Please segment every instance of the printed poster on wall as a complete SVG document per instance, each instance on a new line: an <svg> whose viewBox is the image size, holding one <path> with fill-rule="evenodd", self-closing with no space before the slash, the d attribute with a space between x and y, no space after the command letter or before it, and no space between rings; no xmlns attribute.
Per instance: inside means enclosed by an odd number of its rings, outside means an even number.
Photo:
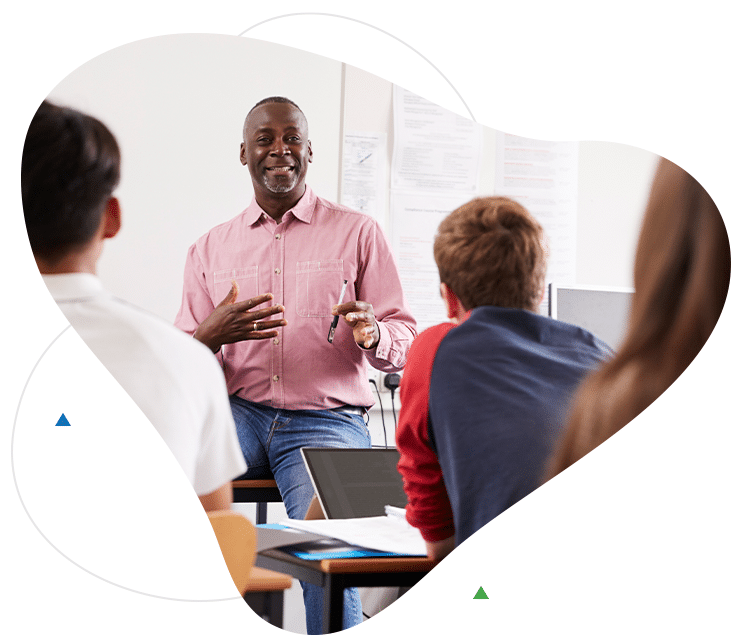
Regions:
<svg viewBox="0 0 732 640"><path fill-rule="evenodd" d="M439 290L440 279L433 255L434 238L440 223L447 215L466 201L465 195L444 196L440 195L418 195L392 192L391 201L393 246L404 292L411 311L417 321L419 331L448 320Z"/></svg>
<svg viewBox="0 0 732 640"><path fill-rule="evenodd" d="M496 133L496 195L508 196L520 202L535 216L544 229L549 246L549 260L546 283L575 284L576 275L577 210L578 206L578 156L579 146L577 142L556 142L531 139L501 132ZM547 313L547 295L545 295L540 313Z"/></svg>
<svg viewBox="0 0 732 640"><path fill-rule="evenodd" d="M394 144L391 186L393 190L409 190L418 192L475 193L478 187L483 131L482 125L428 101L398 86L394 86Z"/></svg>
<svg viewBox="0 0 732 640"><path fill-rule="evenodd" d="M340 202L344 205L372 216L385 228L386 224L386 199L387 165L386 134L379 132L369 132L351 131L344 134L342 154L342 178Z"/></svg>

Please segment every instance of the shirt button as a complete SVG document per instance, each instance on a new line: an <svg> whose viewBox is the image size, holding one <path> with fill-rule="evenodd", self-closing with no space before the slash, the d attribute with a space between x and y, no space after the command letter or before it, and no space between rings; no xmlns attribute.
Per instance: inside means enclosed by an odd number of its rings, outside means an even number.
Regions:
<svg viewBox="0 0 732 640"><path fill-rule="evenodd" d="M273 381L277 382L278 380L279 382L279 377L278 375L274 375L273 377Z"/></svg>
<svg viewBox="0 0 732 640"><path fill-rule="evenodd" d="M279 338L274 338L273 340L273 344L276 345L278 345L280 341L279 342Z"/></svg>
<svg viewBox="0 0 732 640"><path fill-rule="evenodd" d="M279 233L274 236L276 240L279 240L281 237L281 233L280 235Z"/></svg>
<svg viewBox="0 0 732 640"><path fill-rule="evenodd" d="M281 273L281 269L280 268L276 268L274 273L279 275Z"/></svg>

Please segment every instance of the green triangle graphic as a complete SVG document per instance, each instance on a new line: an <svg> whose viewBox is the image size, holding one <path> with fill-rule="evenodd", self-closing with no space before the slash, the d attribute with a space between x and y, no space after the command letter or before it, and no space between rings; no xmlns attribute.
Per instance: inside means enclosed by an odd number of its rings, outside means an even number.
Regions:
<svg viewBox="0 0 732 640"><path fill-rule="evenodd" d="M478 590L476 594L473 599L489 599L484 590L482 586L478 589Z"/></svg>

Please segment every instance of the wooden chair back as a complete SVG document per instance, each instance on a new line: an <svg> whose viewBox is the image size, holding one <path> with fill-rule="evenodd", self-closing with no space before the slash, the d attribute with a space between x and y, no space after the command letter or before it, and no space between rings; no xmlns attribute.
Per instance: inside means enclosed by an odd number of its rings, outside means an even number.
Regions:
<svg viewBox="0 0 732 640"><path fill-rule="evenodd" d="M208 516L220 547L228 569L239 592L244 595L256 554L256 530L253 524L243 515L230 510L208 512Z"/></svg>

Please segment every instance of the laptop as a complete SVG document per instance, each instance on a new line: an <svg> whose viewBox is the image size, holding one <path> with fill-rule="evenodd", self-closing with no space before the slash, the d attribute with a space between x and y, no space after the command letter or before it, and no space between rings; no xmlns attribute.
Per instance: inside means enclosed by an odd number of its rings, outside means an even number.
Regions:
<svg viewBox="0 0 732 640"><path fill-rule="evenodd" d="M302 447L301 452L317 497L326 518L331 519L383 516L385 505L406 508L407 497L404 491L402 478L396 467L401 454L394 448L343 449L328 448Z"/></svg>

